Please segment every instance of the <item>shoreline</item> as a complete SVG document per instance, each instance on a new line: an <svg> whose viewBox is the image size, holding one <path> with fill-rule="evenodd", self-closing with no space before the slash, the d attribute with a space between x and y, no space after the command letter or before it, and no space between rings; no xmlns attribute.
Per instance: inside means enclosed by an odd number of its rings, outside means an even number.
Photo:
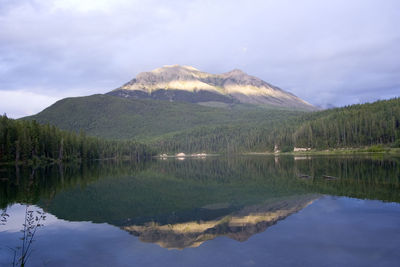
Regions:
<svg viewBox="0 0 400 267"><path fill-rule="evenodd" d="M365 154L369 155L369 154L392 155L400 155L400 148L392 148L386 147L381 150L375 151L371 150L371 147L366 147L362 148L343 148L323 150L296 151L286 152L245 152L241 155L332 155L355 154Z"/></svg>
<svg viewBox="0 0 400 267"><path fill-rule="evenodd" d="M153 158L157 158L161 159L172 158L182 159L187 158L204 158L216 156L220 156L222 154L212 153L214 154L202 153L183 154L179 153L179 154L172 155L164 154L153 156Z"/></svg>

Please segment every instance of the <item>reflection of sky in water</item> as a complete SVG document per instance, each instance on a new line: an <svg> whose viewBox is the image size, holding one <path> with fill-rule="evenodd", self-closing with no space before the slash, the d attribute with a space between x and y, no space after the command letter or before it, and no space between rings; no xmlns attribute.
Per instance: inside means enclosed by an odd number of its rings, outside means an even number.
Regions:
<svg viewBox="0 0 400 267"><path fill-rule="evenodd" d="M400 245L400 204L338 197L324 197L306 208L269 228L263 233L254 235L247 241L243 243L224 237L220 237L206 242L197 248L189 248L182 250L167 250L155 244L142 243L135 237L116 227L105 224L93 224L89 222L69 222L58 220L53 216L49 216L45 223L45 227L39 230L34 246L34 250L28 266L194 266L359 266L399 266L400 260L398 249ZM14 231L22 224L24 208L17 205L9 209L12 218L6 226L1 226L0 241L0 266L7 266L11 259L11 254L5 246L16 247L20 233Z"/></svg>
<svg viewBox="0 0 400 267"><path fill-rule="evenodd" d="M0 226L1 231L14 232L19 232L21 229L24 219L26 207L25 205L15 204L7 209L7 213L12 216L8 217L6 225L2 226ZM63 221L58 220L55 216L54 216L50 214L46 214L45 225L47 226L55 223L58 224ZM28 210L35 211L43 211L42 209L36 206L32 205L28 206Z"/></svg>

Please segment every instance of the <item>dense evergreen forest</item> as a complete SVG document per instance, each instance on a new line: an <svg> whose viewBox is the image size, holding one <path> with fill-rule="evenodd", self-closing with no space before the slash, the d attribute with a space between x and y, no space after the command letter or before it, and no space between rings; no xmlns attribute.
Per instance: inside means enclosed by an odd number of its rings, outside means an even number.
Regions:
<svg viewBox="0 0 400 267"><path fill-rule="evenodd" d="M48 124L42 125L34 120L12 120L4 116L0 117L0 161L15 161L20 162L32 160L46 159L64 161L80 159L87 160L110 158L142 158L158 153L197 152L220 153L263 152L268 151L272 152L276 147L283 152L293 151L294 147L309 148L319 150L341 148L352 148L379 145L400 147L400 97L395 99L380 101L309 113L280 110L267 110L240 108L233 109L230 116L228 110L221 109L226 119L220 117L211 124L193 124L191 128L164 134L150 134L151 129L147 129L149 137L145 139L140 139L145 145L131 139L116 140L87 136L82 132L78 133L63 131ZM150 112L146 115L153 118L152 126L157 124L157 117ZM237 122L233 119L233 114L241 114ZM217 114L218 109L212 109L212 113L208 113L209 117L213 114ZM168 118L162 117L163 124L168 124ZM173 121L180 119L171 114L167 116L173 116ZM142 124L134 126L147 125L144 120ZM156 126L154 131L159 131Z"/></svg>
<svg viewBox="0 0 400 267"><path fill-rule="evenodd" d="M53 126L48 125L39 125L36 121L16 120L10 119L5 116L0 116L0 162L8 162L12 161L19 162L52 161L91 160L111 158L122 158L137 159L152 156L151 150L144 145L133 141L118 141L106 140L94 137L87 136L83 133L78 134L71 132L62 131Z"/></svg>
<svg viewBox="0 0 400 267"><path fill-rule="evenodd" d="M342 108L333 109L308 115L305 115L300 127L296 128L292 135L293 143L297 146L320 148L353 147L365 146L379 144L392 144L396 146L400 146L400 98L396 98L391 100L379 101L372 103L353 105Z"/></svg>
<svg viewBox="0 0 400 267"><path fill-rule="evenodd" d="M326 149L350 147L359 147L375 145L389 145L395 147L400 147L400 97L395 99L379 101L372 103L353 105L345 107L310 113L302 113L296 117L290 117L283 121L276 122L272 124L264 123L252 123L232 125L223 125L215 127L200 127L170 136L160 137L151 144L162 152L177 151L193 152L198 151L235 153L253 151L273 151L276 145L283 152L293 151L294 147L318 149Z"/></svg>
<svg viewBox="0 0 400 267"><path fill-rule="evenodd" d="M110 139L121 140L134 139L145 143L161 136L184 132L189 132L196 127L217 127L223 125L261 125L265 128L276 128L275 123L284 121L291 117L297 117L305 111L281 109L274 107L238 104L224 107L210 107L192 103L172 102L164 100L134 99L129 99L108 95L91 95L91 96L67 98L57 102L36 115L23 118L25 120L35 120L39 123L53 125L63 130L77 132L84 131L87 135Z"/></svg>

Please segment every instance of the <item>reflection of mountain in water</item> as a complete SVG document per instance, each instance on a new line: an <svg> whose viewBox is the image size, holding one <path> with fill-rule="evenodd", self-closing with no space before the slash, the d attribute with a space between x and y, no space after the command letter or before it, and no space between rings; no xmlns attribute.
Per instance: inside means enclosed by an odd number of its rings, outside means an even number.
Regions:
<svg viewBox="0 0 400 267"><path fill-rule="evenodd" d="M271 200L262 204L248 206L234 213L213 220L205 221L193 221L182 223L160 225L156 223L148 223L144 225L134 225L122 227L125 230L138 237L141 241L145 242L156 243L162 247L172 249L181 249L189 247L198 247L204 242L215 238L219 236L226 236L241 242L245 241L253 235L264 231L270 226L311 204L320 195L311 194ZM205 209L214 209L209 204Z"/></svg>

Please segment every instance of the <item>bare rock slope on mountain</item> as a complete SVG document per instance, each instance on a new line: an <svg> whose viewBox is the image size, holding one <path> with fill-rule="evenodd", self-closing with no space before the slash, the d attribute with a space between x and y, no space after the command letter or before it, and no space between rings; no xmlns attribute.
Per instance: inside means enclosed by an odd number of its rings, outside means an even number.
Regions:
<svg viewBox="0 0 400 267"><path fill-rule="evenodd" d="M280 107L296 108L306 110L315 110L316 108L312 105L294 95L268 83L258 78L247 74L240 70L236 69L226 73L220 74L210 74L189 66L171 65L156 69L152 71L139 73L136 78L109 93L111 95L129 98L149 98L153 99L196 103L219 102L230 104L237 103L260 105L266 105Z"/></svg>

